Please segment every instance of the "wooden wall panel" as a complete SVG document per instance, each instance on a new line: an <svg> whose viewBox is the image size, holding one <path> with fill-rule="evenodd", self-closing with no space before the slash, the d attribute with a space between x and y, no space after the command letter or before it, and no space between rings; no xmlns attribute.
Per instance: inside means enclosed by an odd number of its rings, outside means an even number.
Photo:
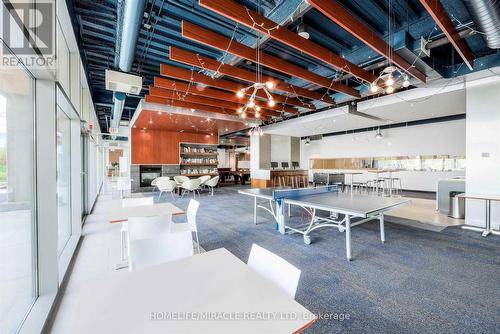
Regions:
<svg viewBox="0 0 500 334"><path fill-rule="evenodd" d="M184 133L156 130L146 130L132 129L131 144L131 158L132 164L179 164L179 144L182 142L193 143L218 144L218 137L204 134L182 132Z"/></svg>

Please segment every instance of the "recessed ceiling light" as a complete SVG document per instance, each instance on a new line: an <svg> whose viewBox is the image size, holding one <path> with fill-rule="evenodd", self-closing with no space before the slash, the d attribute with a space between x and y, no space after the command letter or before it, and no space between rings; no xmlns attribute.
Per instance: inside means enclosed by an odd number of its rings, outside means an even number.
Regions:
<svg viewBox="0 0 500 334"><path fill-rule="evenodd" d="M133 128L136 128L136 125L133 125Z"/></svg>

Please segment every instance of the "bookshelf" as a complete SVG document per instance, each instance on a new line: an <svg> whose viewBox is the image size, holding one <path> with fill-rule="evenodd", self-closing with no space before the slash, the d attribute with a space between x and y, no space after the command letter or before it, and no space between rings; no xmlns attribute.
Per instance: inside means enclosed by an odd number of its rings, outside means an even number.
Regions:
<svg viewBox="0 0 500 334"><path fill-rule="evenodd" d="M187 143L180 143L180 154L179 158L180 170L181 175L191 176L195 177L205 175L217 175L218 158L217 145L211 144Z"/></svg>

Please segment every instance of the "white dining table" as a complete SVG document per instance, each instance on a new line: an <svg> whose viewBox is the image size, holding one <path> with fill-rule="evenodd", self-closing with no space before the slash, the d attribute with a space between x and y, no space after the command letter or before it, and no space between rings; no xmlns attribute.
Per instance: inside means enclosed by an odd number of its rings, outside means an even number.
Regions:
<svg viewBox="0 0 500 334"><path fill-rule="evenodd" d="M120 206L112 207L108 210L108 219L110 223L115 223L127 221L129 217L150 217L169 214L176 215L181 215L185 213L184 211L171 203L158 203L158 204L127 207Z"/></svg>
<svg viewBox="0 0 500 334"><path fill-rule="evenodd" d="M75 333L232 333L297 333L308 327L316 320L316 316L310 312L279 287L253 270L223 247L208 252L134 272L113 272L106 276L87 283L78 292L76 310L71 320L72 326L68 332Z"/></svg>

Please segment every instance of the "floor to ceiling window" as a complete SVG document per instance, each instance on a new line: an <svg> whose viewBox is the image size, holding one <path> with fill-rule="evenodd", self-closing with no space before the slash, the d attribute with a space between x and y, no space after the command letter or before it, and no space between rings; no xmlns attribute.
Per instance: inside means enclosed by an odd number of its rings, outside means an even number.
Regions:
<svg viewBox="0 0 500 334"><path fill-rule="evenodd" d="M57 193L58 215L58 251L60 255L71 236L72 228L71 193L71 121L67 114L58 105L57 112Z"/></svg>
<svg viewBox="0 0 500 334"><path fill-rule="evenodd" d="M14 333L23 320L38 295L37 287L36 236L34 202L35 204L34 166L34 80L24 69L20 68L0 69L0 333Z"/></svg>

